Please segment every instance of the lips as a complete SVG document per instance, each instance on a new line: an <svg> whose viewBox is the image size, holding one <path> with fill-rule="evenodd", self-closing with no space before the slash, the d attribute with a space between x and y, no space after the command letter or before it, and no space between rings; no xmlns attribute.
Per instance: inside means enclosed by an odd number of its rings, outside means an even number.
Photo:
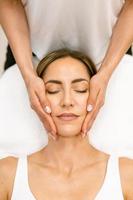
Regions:
<svg viewBox="0 0 133 200"><path fill-rule="evenodd" d="M69 121L77 119L79 116L75 114L71 113L62 113L61 115L57 116L60 120L67 121Z"/></svg>

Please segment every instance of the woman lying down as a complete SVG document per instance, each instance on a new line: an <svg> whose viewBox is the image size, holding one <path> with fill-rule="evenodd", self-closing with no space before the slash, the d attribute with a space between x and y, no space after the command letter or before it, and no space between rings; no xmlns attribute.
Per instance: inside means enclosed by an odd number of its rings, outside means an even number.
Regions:
<svg viewBox="0 0 133 200"><path fill-rule="evenodd" d="M48 54L39 64L37 70L38 75L44 80L46 90L46 94L51 106L52 112L52 117L58 131L58 137L55 141L49 133L48 138L48 145L39 151L28 156L23 156L18 159L14 157L8 157L0 161L0 200L81 200L133 200L133 161L128 159L106 154L94 148L89 142L88 137L81 137L80 131L87 112L87 101L89 94L89 81L92 76L96 74L96 68L88 57L79 52L63 49Z"/></svg>

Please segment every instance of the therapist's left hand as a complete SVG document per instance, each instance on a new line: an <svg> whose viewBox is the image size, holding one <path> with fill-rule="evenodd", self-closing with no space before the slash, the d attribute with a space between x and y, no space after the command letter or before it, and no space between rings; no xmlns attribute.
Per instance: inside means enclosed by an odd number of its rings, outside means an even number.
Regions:
<svg viewBox="0 0 133 200"><path fill-rule="evenodd" d="M100 109L104 104L105 100L106 90L109 80L109 77L104 74L97 72L97 74L93 76L90 80L90 92L88 100L87 109L87 115L83 123L82 129L81 132L82 137L85 137L87 133L90 129L91 128L98 113Z"/></svg>

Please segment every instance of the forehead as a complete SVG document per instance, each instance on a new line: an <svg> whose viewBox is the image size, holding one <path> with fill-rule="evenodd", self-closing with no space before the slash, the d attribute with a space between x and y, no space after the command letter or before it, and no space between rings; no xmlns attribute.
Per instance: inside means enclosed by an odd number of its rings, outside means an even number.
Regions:
<svg viewBox="0 0 133 200"><path fill-rule="evenodd" d="M89 79L89 75L87 69L87 68L84 63L83 64L80 60L70 57L66 57L64 58L60 58L51 63L47 68L45 72L44 80L45 79L55 78L58 79L65 79L84 78Z"/></svg>

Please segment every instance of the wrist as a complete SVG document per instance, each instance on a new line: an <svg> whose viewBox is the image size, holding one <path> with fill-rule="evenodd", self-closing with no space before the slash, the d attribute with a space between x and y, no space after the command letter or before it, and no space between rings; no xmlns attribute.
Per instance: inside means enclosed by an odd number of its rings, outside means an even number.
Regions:
<svg viewBox="0 0 133 200"><path fill-rule="evenodd" d="M112 71L111 71L105 67L102 68L101 66L97 73L101 78L103 81L108 83L108 81L109 81L112 74Z"/></svg>
<svg viewBox="0 0 133 200"><path fill-rule="evenodd" d="M34 78L38 77L35 69L33 68L29 68L27 69L22 72L21 72L26 85L28 85L29 81L34 79Z"/></svg>

